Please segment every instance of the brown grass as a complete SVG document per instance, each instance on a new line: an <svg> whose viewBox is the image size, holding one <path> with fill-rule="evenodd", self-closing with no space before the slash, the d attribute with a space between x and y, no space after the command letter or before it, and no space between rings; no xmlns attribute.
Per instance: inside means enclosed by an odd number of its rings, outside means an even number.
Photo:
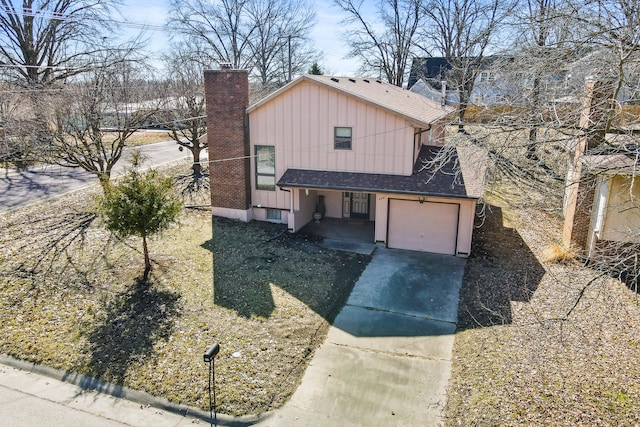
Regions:
<svg viewBox="0 0 640 427"><path fill-rule="evenodd" d="M84 191L0 216L0 293L0 353L66 370L74 371L162 396L178 403L208 409L207 368L201 357L207 347L218 341L222 349L216 363L218 411L232 415L254 414L278 407L294 392L310 359L327 332L330 319L343 304L369 257L321 249L310 236L294 235L269 241L283 226L269 223L241 223L212 219L208 211L184 211L180 225L149 242L153 265L149 284L139 280L144 268L140 240L118 241L110 236L91 212L92 194Z"/></svg>
<svg viewBox="0 0 640 427"><path fill-rule="evenodd" d="M551 244L544 249L541 256L544 263L564 263L576 260L576 254L572 251L568 249L563 246L556 244Z"/></svg>
<svg viewBox="0 0 640 427"><path fill-rule="evenodd" d="M139 146L159 142L171 140L167 131L155 130L138 130L133 133L126 141L126 146ZM105 132L108 138L109 132Z"/></svg>

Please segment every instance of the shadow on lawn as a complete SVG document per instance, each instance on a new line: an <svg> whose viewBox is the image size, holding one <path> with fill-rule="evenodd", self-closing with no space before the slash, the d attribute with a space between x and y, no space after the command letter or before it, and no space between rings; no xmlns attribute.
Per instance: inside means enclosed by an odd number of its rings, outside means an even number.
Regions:
<svg viewBox="0 0 640 427"><path fill-rule="evenodd" d="M482 225L475 229L472 246L472 253L467 262L460 297L458 315L458 330L512 323L511 301L528 302L539 285L545 271L525 242L515 229L503 227L502 208L487 205L487 216Z"/></svg>
<svg viewBox="0 0 640 427"><path fill-rule="evenodd" d="M175 187L178 189L186 205L196 205L194 206L209 204L210 202L210 179L207 168L203 168L199 173L192 173L179 175L174 178Z"/></svg>
<svg viewBox="0 0 640 427"><path fill-rule="evenodd" d="M239 316L269 318L276 308L271 285L276 286L303 303L331 323L340 309L344 305L355 283L371 257L365 255L327 250L313 243L310 236L283 232L282 225L259 222L242 223L222 218L213 218L213 239L201 245L212 252L214 260L214 304L234 310Z"/></svg>
<svg viewBox="0 0 640 427"><path fill-rule="evenodd" d="M106 304L103 322L88 334L91 358L88 365L86 374L99 379L115 383L122 384L129 365L151 356L153 345L159 339L168 339L172 331L174 320L178 313L178 294L162 290L155 289L151 283L138 277L133 284L124 291L116 295Z"/></svg>

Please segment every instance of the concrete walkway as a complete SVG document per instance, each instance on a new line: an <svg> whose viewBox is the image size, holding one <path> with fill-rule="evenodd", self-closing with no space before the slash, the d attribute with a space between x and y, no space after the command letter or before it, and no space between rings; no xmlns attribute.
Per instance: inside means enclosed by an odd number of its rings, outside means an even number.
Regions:
<svg viewBox="0 0 640 427"><path fill-rule="evenodd" d="M371 261L356 284L346 305L337 317L324 344L319 348L291 400L258 425L263 426L300 426L323 425L358 426L434 426L442 424L443 409L446 401L446 389L451 369L451 354L453 345L459 293L466 260L455 257L388 249L377 248Z"/></svg>

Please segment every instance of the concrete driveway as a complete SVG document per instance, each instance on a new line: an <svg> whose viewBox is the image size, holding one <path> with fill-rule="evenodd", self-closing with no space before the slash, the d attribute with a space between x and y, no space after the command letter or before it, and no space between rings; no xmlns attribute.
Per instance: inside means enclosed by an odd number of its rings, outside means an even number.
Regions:
<svg viewBox="0 0 640 427"><path fill-rule="evenodd" d="M324 344L317 351L302 380L301 384L288 403L259 424L263 426L300 426L323 425L360 426L380 425L389 426L433 426L441 424L446 397L446 389L451 369L451 354L453 345L459 293L465 265L465 259L448 256L388 249L379 247L355 286L346 305L336 318Z"/></svg>

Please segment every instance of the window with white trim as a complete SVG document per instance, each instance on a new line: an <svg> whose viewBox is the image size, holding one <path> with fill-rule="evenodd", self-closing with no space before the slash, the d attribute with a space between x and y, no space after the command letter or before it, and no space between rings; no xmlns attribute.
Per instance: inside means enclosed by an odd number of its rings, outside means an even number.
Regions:
<svg viewBox="0 0 640 427"><path fill-rule="evenodd" d="M334 149L339 150L352 150L352 127L334 127Z"/></svg>
<svg viewBox="0 0 640 427"><path fill-rule="evenodd" d="M256 168L255 172L256 184L256 189L263 190L275 191L275 146L257 145L255 147L255 158Z"/></svg>

